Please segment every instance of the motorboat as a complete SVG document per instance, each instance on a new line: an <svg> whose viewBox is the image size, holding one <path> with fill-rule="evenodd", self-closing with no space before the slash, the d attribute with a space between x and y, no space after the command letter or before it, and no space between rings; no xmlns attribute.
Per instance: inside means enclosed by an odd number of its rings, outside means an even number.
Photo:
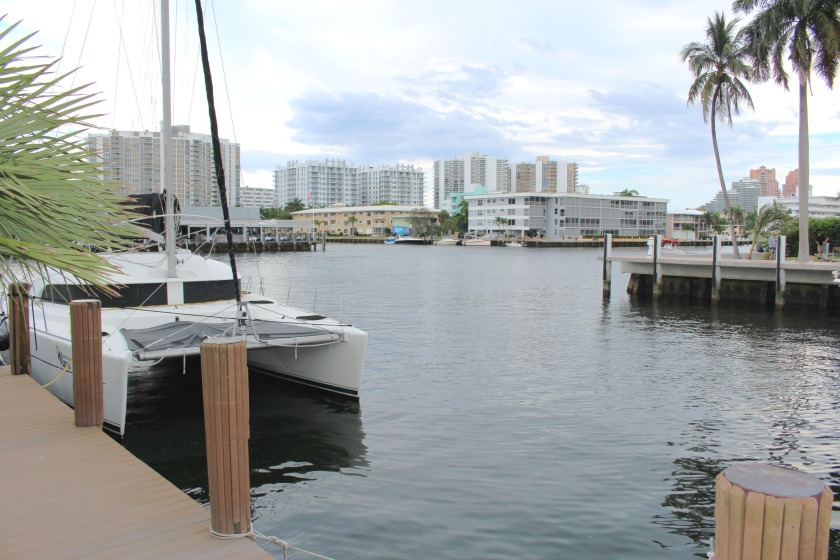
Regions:
<svg viewBox="0 0 840 560"><path fill-rule="evenodd" d="M426 239L407 236L398 236L394 237L389 237L385 242L386 244L403 245L427 245L431 244L431 240Z"/></svg>
<svg viewBox="0 0 840 560"><path fill-rule="evenodd" d="M463 242L463 246L491 246L492 243L490 237L484 237L473 234L464 237Z"/></svg>
<svg viewBox="0 0 840 560"><path fill-rule="evenodd" d="M463 244L460 239L446 238L441 238L434 241L434 245L455 246Z"/></svg>

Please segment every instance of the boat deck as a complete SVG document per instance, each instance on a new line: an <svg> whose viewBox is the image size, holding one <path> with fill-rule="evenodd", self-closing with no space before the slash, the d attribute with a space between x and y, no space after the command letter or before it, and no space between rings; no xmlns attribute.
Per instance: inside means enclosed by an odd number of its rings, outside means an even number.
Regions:
<svg viewBox="0 0 840 560"><path fill-rule="evenodd" d="M128 452L99 428L75 427L73 411L43 389L28 375L11 376L7 365L0 369L0 537L0 557L25 559L118 558L143 558L262 559L273 557L249 539L220 540L210 536L210 512Z"/></svg>

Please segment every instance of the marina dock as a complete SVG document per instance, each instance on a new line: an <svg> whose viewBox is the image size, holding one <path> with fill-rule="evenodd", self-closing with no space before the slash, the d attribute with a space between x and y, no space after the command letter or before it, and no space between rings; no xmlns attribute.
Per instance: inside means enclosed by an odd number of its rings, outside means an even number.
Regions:
<svg viewBox="0 0 840 560"><path fill-rule="evenodd" d="M626 290L632 296L645 299L690 301L697 304L738 303L749 303L782 309L786 306L811 307L826 310L840 309L840 285L835 281L834 274L840 270L840 261L819 261L801 262L784 258L785 237L779 237L779 251L771 260L757 259L735 259L733 255L720 253L720 244L713 245L711 254L672 254L663 250L659 239L653 243L652 255L613 255L609 236L607 236L603 258L604 297L609 298L612 262L619 262L621 273L630 273L630 280Z"/></svg>
<svg viewBox="0 0 840 560"><path fill-rule="evenodd" d="M0 502L0 557L28 559L87 558L134 558L271 559L271 555L247 538L220 540L210 535L210 512L132 455L98 427L79 428L74 425L74 411L39 386L29 375L11 375L8 365L0 368Z"/></svg>

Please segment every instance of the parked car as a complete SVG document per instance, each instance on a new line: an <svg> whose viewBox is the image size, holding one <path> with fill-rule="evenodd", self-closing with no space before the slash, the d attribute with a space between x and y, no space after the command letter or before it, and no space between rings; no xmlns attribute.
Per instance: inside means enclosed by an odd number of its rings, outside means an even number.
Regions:
<svg viewBox="0 0 840 560"><path fill-rule="evenodd" d="M267 242L272 242L276 241L276 237L272 234L269 234L265 236L264 241Z"/></svg>
<svg viewBox="0 0 840 560"><path fill-rule="evenodd" d="M286 235L282 235L280 238L280 241L288 241L289 239L290 238Z"/></svg>

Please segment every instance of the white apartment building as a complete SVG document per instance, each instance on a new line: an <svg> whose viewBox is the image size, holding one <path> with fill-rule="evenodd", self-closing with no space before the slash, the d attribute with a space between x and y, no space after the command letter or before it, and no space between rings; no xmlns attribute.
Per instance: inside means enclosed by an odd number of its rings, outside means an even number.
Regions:
<svg viewBox="0 0 840 560"><path fill-rule="evenodd" d="M832 217L840 217L840 200L832 196L814 196L808 198L808 213L809 217L823 218ZM758 201L759 208L776 202L780 206L789 210L793 216L799 216L799 202L798 197L791 198L773 197L760 197Z"/></svg>
<svg viewBox="0 0 840 560"><path fill-rule="evenodd" d="M673 209L667 213L666 220L666 236L683 241L693 241L706 234L705 225L702 219L703 215L703 211L688 209Z"/></svg>
<svg viewBox="0 0 840 560"><path fill-rule="evenodd" d="M425 189L425 176L422 169L409 164L363 166L336 159L291 161L285 166L277 166L274 175L274 183L276 194L276 207L282 207L297 198L308 207L330 207L340 204L351 206L389 201L398 205L413 205L422 206Z"/></svg>
<svg viewBox="0 0 840 560"><path fill-rule="evenodd" d="M359 194L357 198L360 205L369 205L389 201L397 205L422 207L425 190L425 174L421 168L416 168L410 164L398 164L393 166L385 165L373 167L361 167L358 172L358 186Z"/></svg>
<svg viewBox="0 0 840 560"><path fill-rule="evenodd" d="M118 184L121 194L138 194L160 192L162 187L161 172L162 165L160 132L154 131L112 131L106 134L89 134L87 147L98 156L103 173L103 179ZM173 174L173 190L181 205L221 206L215 171L211 135L191 133L188 125L172 126ZM228 206L240 205L240 145L220 138Z"/></svg>
<svg viewBox="0 0 840 560"><path fill-rule="evenodd" d="M276 201L276 192L274 188L243 187L241 190L240 205L245 207L262 208L271 208L275 207Z"/></svg>
<svg viewBox="0 0 840 560"><path fill-rule="evenodd" d="M601 236L608 233L618 237L647 237L657 234L665 234L666 228L667 200L642 197L628 197L566 193L491 193L480 195L468 195L464 197L468 202L468 231L483 234L495 232L510 236L542 236L548 239L576 239L588 236Z"/></svg>
<svg viewBox="0 0 840 560"><path fill-rule="evenodd" d="M339 204L356 205L358 167L354 164L347 164L345 160L331 159L324 160L291 161L285 166L277 166L274 175L274 184L277 198L276 207L283 207L297 198L308 207L325 207Z"/></svg>

